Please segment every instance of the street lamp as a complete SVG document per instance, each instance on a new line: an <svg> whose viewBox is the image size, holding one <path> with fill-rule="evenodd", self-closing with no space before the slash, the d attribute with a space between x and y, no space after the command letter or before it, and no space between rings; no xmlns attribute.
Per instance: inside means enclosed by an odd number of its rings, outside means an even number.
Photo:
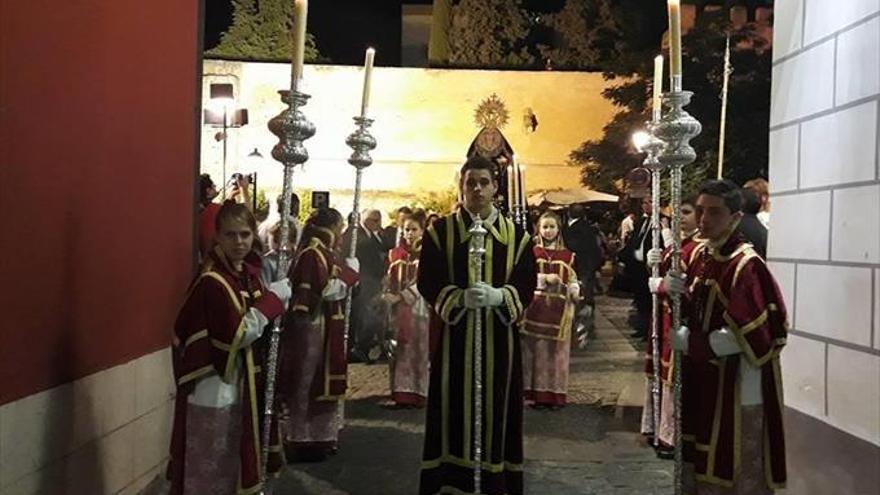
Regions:
<svg viewBox="0 0 880 495"><path fill-rule="evenodd" d="M224 186L224 199L227 180L226 168L227 156L227 145L228 129L240 127L248 123L248 114L247 109L235 109L234 90L232 83L211 83L210 88L210 100L209 107L205 109L204 114L205 124L223 129L214 135L215 141L222 141L222 179Z"/></svg>

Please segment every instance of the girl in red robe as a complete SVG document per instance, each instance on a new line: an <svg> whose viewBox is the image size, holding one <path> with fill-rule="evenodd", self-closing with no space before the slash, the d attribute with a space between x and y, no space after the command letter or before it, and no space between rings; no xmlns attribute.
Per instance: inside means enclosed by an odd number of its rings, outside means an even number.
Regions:
<svg viewBox="0 0 880 495"><path fill-rule="evenodd" d="M344 264L338 264L336 252L343 227L343 217L334 209L320 209L315 211L306 223L296 259L290 274L293 294L282 337L283 354L281 390L287 410L285 440L294 460L310 462L321 461L336 450L340 425L338 411L347 387L347 362L345 352L345 300L348 289L356 283L358 266L356 259L346 259Z"/></svg>
<svg viewBox="0 0 880 495"><path fill-rule="evenodd" d="M574 266L575 254L564 247L560 233L561 221L555 213L547 211L538 220L539 235L535 239L533 250L537 265L537 288L533 299L527 310L522 328L523 342L523 378L525 399L534 407L558 409L566 405L566 400L570 355L570 335L576 303L580 290Z"/></svg>
<svg viewBox="0 0 880 495"><path fill-rule="evenodd" d="M657 433L659 443L656 447L658 456L662 458L672 458L674 439L674 415L672 381L673 366L672 359L672 351L669 338L672 323L671 300L664 294L660 294L659 330L660 334L660 423ZM691 256L696 245L696 239L699 234L694 199L688 198L681 202L681 271L686 271ZM653 379L653 354L652 339L648 337L645 359L646 387L641 429L643 435L654 436L652 383ZM671 247L670 247L661 252L650 250L645 260L650 267L659 262L661 278L671 269ZM649 288L653 294L657 292L662 278L649 280Z"/></svg>
<svg viewBox="0 0 880 495"><path fill-rule="evenodd" d="M260 464L264 377L260 370L265 350L263 331L270 321L280 315L291 291L288 279L265 286L260 282L260 258L254 249L257 227L252 213L242 204L226 203L217 212L215 242L188 294L175 324L173 339L173 363L177 389L169 468L172 495L207 494L225 495L258 493L261 489ZM267 473L276 475L283 465L277 426L273 423L271 452Z"/></svg>
<svg viewBox="0 0 880 495"><path fill-rule="evenodd" d="M389 304L393 304L393 324L396 331L397 344L390 365L392 399L397 406L421 408L425 406L428 386L429 337L429 325L430 309L425 300L418 291L417 282L422 240L425 226L425 213L418 209L402 223L404 241L389 253L389 266L386 278L387 292L383 297Z"/></svg>

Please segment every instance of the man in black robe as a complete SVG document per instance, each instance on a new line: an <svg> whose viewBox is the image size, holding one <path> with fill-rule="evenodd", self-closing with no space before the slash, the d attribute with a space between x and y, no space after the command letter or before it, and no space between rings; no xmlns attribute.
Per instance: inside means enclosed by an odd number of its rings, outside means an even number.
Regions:
<svg viewBox="0 0 880 495"><path fill-rule="evenodd" d="M495 164L476 155L462 166L460 184L464 204L457 212L438 220L427 230L421 254L418 289L435 311L433 317L442 319L441 343L432 356L420 494L474 493L473 431L474 353L475 318L481 318L483 341L483 397L481 493L517 495L523 493L523 402L520 339L517 324L531 300L536 284L535 262L530 237L509 219L500 215L492 203L498 186L493 173ZM480 215L487 230L483 278L478 282L469 268L469 231L475 215Z"/></svg>
<svg viewBox="0 0 880 495"><path fill-rule="evenodd" d="M750 189L744 188L740 190L743 201L742 211L743 215L737 229L745 238L749 242L753 245L756 251L762 258L766 259L766 255L768 232L757 216L760 211L761 205L761 200L757 193Z"/></svg>

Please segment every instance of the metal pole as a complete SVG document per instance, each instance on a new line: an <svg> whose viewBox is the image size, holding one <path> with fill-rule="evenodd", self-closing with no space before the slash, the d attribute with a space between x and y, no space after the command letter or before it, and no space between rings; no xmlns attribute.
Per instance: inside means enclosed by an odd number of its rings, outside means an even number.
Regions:
<svg viewBox="0 0 880 495"><path fill-rule="evenodd" d="M255 214L257 210L257 172L253 172L252 174L253 180L252 185L253 183L253 192L252 203L253 207L252 210Z"/></svg>
<svg viewBox="0 0 880 495"><path fill-rule="evenodd" d="M362 184L362 169L356 168L355 186L353 204L353 209L350 218L351 223L350 227L351 231L350 243L348 247L348 257L356 257L356 251L358 239L358 231L361 222L360 213L360 196ZM353 291L349 289L346 296L345 305L345 323L344 348L345 356L348 356L349 338L349 334L351 326L351 315L352 309Z"/></svg>
<svg viewBox="0 0 880 495"><path fill-rule="evenodd" d="M726 120L728 101L728 97L729 81L732 70L730 62L730 34L727 35L724 62L724 74L722 92L722 97L720 122L717 179L722 179L726 136Z"/></svg>
<svg viewBox="0 0 880 495"><path fill-rule="evenodd" d="M223 109L222 141L222 173L224 188L224 192L223 199L226 199L226 193L227 177L226 173L227 153L227 132L228 128L227 119L227 107L224 102Z"/></svg>
<svg viewBox="0 0 880 495"><path fill-rule="evenodd" d="M659 448L660 408L660 349L661 343L658 317L660 316L660 301L656 292L652 292L651 340L652 344L652 369L653 373L651 387L654 446ZM652 178L652 215L651 219L652 235L652 250L660 250L662 233L660 223L660 192L661 170L653 152L649 150L648 157ZM651 276L657 279L660 275L660 269L659 264L654 264L651 269Z"/></svg>
<svg viewBox="0 0 880 495"><path fill-rule="evenodd" d="M474 399L474 415L473 419L474 443L473 455L474 469L474 494L481 494L482 449L483 373L482 350L483 345L482 320L486 308L478 308L473 310L474 320ZM474 268L474 284L483 280L483 259L485 252L485 239L488 231L483 227L483 221L479 214L474 218L474 222L469 231L471 235L469 253L470 260Z"/></svg>

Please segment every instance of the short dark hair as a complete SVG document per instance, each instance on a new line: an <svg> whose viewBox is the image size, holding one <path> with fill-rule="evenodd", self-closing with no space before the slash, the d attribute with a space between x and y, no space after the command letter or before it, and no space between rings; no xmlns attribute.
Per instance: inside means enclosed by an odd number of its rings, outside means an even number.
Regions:
<svg viewBox="0 0 880 495"><path fill-rule="evenodd" d="M699 190L699 195L706 195L718 197L722 199L726 207L733 213L741 211L743 204L743 198L740 187L728 180L723 179L721 180L710 180L703 183Z"/></svg>
<svg viewBox="0 0 880 495"><path fill-rule="evenodd" d="M400 206L402 207L398 208L397 212L398 216L399 214L412 215L414 212L414 210L408 206Z"/></svg>
<svg viewBox="0 0 880 495"><path fill-rule="evenodd" d="M494 182L495 180L496 166L494 162L486 158L479 155L474 155L467 160L460 168L460 180L463 180L465 173L470 170L488 170Z"/></svg>
<svg viewBox="0 0 880 495"><path fill-rule="evenodd" d="M746 214L755 215L759 213L761 208L761 198L755 190L748 188L743 188L741 192L743 199L742 211Z"/></svg>
<svg viewBox="0 0 880 495"><path fill-rule="evenodd" d="M298 216L300 208L300 198L294 191L291 195L291 199L290 214L293 216ZM276 200L277 206L277 210L280 214L282 209L281 202L283 195L279 194Z"/></svg>
<svg viewBox="0 0 880 495"><path fill-rule="evenodd" d="M205 204L211 200L211 198L209 198L207 193L210 188L215 188L215 185L209 174L204 173L200 175L199 180L199 199L200 203Z"/></svg>

